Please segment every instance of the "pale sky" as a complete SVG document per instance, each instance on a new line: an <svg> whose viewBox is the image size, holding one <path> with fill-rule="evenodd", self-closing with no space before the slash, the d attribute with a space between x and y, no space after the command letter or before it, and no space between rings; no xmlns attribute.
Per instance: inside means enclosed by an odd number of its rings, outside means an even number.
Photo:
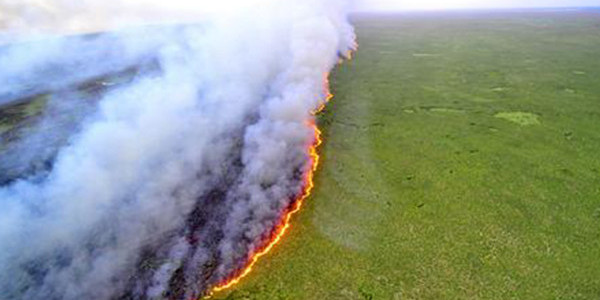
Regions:
<svg viewBox="0 0 600 300"><path fill-rule="evenodd" d="M600 6L600 0L509 0L421 0L356 0L356 10L411 10L434 9L489 8L505 8L528 7L568 7L591 6Z"/></svg>

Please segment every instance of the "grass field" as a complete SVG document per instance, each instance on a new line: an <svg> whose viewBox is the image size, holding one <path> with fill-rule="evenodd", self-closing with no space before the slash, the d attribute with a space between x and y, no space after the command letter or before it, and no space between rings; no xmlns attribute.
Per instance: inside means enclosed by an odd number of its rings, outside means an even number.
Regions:
<svg viewBox="0 0 600 300"><path fill-rule="evenodd" d="M221 299L600 299L600 13L589 11L507 12L461 12L363 16L355 18L360 49L353 61L341 65L331 79L336 96L319 119L326 140L321 149L323 163L316 177L316 189L282 243L258 263L254 272L234 289L214 296Z"/></svg>

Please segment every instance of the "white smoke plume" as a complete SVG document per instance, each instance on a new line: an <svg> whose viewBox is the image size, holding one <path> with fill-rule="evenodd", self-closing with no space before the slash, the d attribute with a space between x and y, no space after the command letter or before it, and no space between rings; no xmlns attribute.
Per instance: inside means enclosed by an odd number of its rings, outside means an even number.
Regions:
<svg viewBox="0 0 600 300"><path fill-rule="evenodd" d="M119 72L128 67L151 64L148 70L140 67L134 79L106 92L65 144L56 149L51 168L41 176L16 179L0 188L0 299L188 299L201 296L210 288L236 273L246 263L249 254L263 243L303 188L302 175L307 172L308 148L315 136L311 112L326 100L323 79L342 55L353 47L353 34L344 12L344 3L333 0L262 0L260 4L212 14L199 24L164 28L142 27L135 30L85 38L71 37L46 46L35 43L10 47L0 52L0 74L0 105L3 97L12 99L17 94L40 92L22 87L33 81L41 91L63 89L106 73ZM99 0L80 2L90 6L107 7ZM23 8L15 0L10 8L19 14ZM65 8L58 5L49 8L59 12ZM63 71L53 71L56 65L65 66ZM25 47L26 51L15 51L13 47ZM59 23L61 18L42 22Z"/></svg>

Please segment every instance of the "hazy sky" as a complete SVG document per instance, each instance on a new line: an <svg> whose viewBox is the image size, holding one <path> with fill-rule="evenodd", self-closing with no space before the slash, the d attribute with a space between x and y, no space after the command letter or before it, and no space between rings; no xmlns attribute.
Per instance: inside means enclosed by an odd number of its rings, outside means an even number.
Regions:
<svg viewBox="0 0 600 300"><path fill-rule="evenodd" d="M511 0L422 0L356 0L356 10L390 10L423 9L445 9L468 8L497 8L520 7L562 7L585 6L600 6L600 0Z"/></svg>

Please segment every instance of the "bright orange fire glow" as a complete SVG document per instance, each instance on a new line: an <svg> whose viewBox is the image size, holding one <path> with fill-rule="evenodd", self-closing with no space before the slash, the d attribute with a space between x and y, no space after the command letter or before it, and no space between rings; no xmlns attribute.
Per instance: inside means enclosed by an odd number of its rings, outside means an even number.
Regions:
<svg viewBox="0 0 600 300"><path fill-rule="evenodd" d="M314 174L318 167L319 161L319 157L317 149L322 143L321 132L313 119L306 124L314 131L314 140L309 146L308 151L309 157L308 166L308 170L304 176L303 183L303 190L300 196L294 202L292 207L283 217L281 223L276 230L271 239L264 247L257 252L253 254L246 267L235 277L213 288L210 294L228 289L238 283L251 272L254 266L260 258L270 252L274 246L279 243L291 225L291 218L300 210L305 199L309 197L314 186L313 178ZM316 115L324 109L326 103L334 97L329 90L329 72L324 75L324 90L326 95L324 101L312 114Z"/></svg>
<svg viewBox="0 0 600 300"><path fill-rule="evenodd" d="M309 120L306 125L314 131L314 140L308 147L309 161L307 162L308 170L304 176L303 181L303 191L294 202L292 207L283 217L280 224L277 228L271 239L257 252L253 254L245 268L237 275L218 285L213 288L207 298L210 298L213 294L230 288L238 283L251 272L254 266L260 258L270 252L281 240L287 231L291 226L291 219L301 208L305 199L309 197L314 187L313 176L318 167L320 158L317 149L322 143L321 134L322 134L314 120ZM323 78L323 90L325 95L324 100L315 110L311 112L313 116L318 114L324 109L326 105L334 96L330 91L329 73L327 71ZM355 41L353 45L344 58L351 61L354 51L358 49L358 45Z"/></svg>
<svg viewBox="0 0 600 300"><path fill-rule="evenodd" d="M325 93L325 97L323 102L314 110L311 112L314 116L318 114L324 109L326 105L334 96L330 91L329 74L330 73L325 73L323 79L324 85L323 89Z"/></svg>
<svg viewBox="0 0 600 300"><path fill-rule="evenodd" d="M278 228L270 241L258 252L253 255L245 269L234 278L213 288L213 292L217 292L225 290L236 284L250 273L258 260L272 250L273 247L279 243L284 235L291 225L291 219L301 208L304 201L310 194L314 186L313 179L314 171L317 169L319 161L319 156L317 152L318 146L322 143L321 136L321 132L313 121L307 125L314 129L315 135L314 143L309 148L310 161L308 163L310 167L304 178L304 189L301 195L294 201L294 205L284 216L280 226Z"/></svg>

